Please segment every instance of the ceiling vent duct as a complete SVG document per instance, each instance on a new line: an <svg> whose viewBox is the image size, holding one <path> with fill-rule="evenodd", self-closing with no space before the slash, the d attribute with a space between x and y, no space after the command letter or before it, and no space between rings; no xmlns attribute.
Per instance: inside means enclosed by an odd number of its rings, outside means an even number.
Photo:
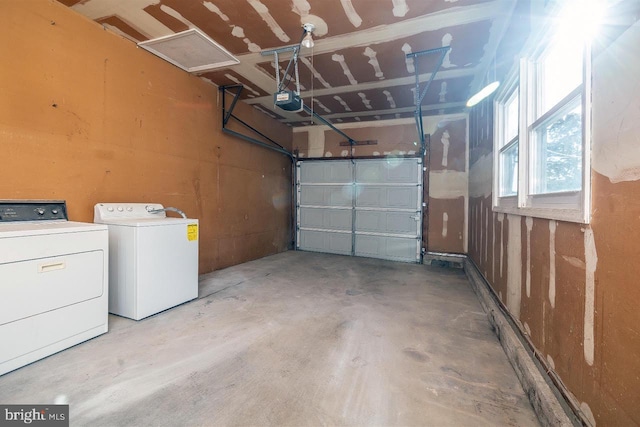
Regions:
<svg viewBox="0 0 640 427"><path fill-rule="evenodd" d="M138 46L181 68L186 71L192 73L201 72L237 64L241 62L225 49L199 30L194 28L182 32L145 41L138 43Z"/></svg>

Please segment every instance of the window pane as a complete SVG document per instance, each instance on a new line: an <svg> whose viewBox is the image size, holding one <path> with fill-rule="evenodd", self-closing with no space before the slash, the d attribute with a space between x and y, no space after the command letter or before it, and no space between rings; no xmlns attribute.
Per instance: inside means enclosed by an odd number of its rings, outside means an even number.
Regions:
<svg viewBox="0 0 640 427"><path fill-rule="evenodd" d="M506 103L504 107L505 117L505 128L504 143L509 142L518 135L518 117L519 101L518 93L516 90L511 97Z"/></svg>
<svg viewBox="0 0 640 427"><path fill-rule="evenodd" d="M516 195L518 188L518 143L517 142L512 146L500 153L500 188L499 195L502 197Z"/></svg>
<svg viewBox="0 0 640 427"><path fill-rule="evenodd" d="M534 130L534 139L533 155L534 153L532 184L532 193L537 194L580 190L582 186L582 109L579 98L569 103L567 108L561 110Z"/></svg>
<svg viewBox="0 0 640 427"><path fill-rule="evenodd" d="M556 43L547 50L540 60L540 74L538 80L540 87L539 111L536 118L541 116L548 111L561 100L582 83L583 59L583 47L578 43L570 41L561 41Z"/></svg>

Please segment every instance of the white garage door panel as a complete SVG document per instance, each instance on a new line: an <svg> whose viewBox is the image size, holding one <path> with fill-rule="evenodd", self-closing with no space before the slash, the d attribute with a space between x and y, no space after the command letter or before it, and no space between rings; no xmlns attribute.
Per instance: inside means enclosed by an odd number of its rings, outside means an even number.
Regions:
<svg viewBox="0 0 640 427"><path fill-rule="evenodd" d="M419 262L421 257L422 186L422 161L417 158L397 159L345 159L325 161L298 161L297 248L310 251L370 257L409 262Z"/></svg>
<svg viewBox="0 0 640 427"><path fill-rule="evenodd" d="M415 238L419 222L416 218L416 213L400 212L372 211L356 211L356 232L368 232L392 234L404 234Z"/></svg>
<svg viewBox="0 0 640 427"><path fill-rule="evenodd" d="M358 185L356 203L356 207L366 207L388 209L406 209L415 211L418 207L419 201L419 195L417 191L417 186L406 187L368 186L364 186Z"/></svg>
<svg viewBox="0 0 640 427"><path fill-rule="evenodd" d="M351 231L352 227L352 209L338 209L316 208L300 208L299 219L300 226L304 228L309 228L331 230Z"/></svg>
<svg viewBox="0 0 640 427"><path fill-rule="evenodd" d="M351 183L352 179L352 166L351 162L342 161L338 162L328 161L324 161L320 162L307 162L303 168L301 168L299 178L301 184L310 183Z"/></svg>
<svg viewBox="0 0 640 427"><path fill-rule="evenodd" d="M321 186L301 185L301 193L299 202L301 206L317 206L352 207L352 185L332 186Z"/></svg>
<svg viewBox="0 0 640 427"><path fill-rule="evenodd" d="M359 183L416 183L420 174L420 164L414 159L390 159L384 160L363 161L356 163L356 181Z"/></svg>
<svg viewBox="0 0 640 427"><path fill-rule="evenodd" d="M352 251L352 235L350 232L342 233L323 231L301 230L299 244L301 249L309 251L347 255L351 255Z"/></svg>
<svg viewBox="0 0 640 427"><path fill-rule="evenodd" d="M402 261L411 261L415 262L419 260L419 255L418 243L415 238L403 238L382 236L360 235L357 234L355 238L355 255L369 257L393 260Z"/></svg>

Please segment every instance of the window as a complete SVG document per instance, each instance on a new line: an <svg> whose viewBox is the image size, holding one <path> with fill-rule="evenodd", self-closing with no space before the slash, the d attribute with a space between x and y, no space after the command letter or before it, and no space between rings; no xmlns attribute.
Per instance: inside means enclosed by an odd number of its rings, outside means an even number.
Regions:
<svg viewBox="0 0 640 427"><path fill-rule="evenodd" d="M508 94L499 114L501 125L499 131L501 136L502 146L499 151L499 170L501 171L499 188L498 192L500 197L513 196L517 195L518 185L518 125L519 99L517 87L515 87Z"/></svg>
<svg viewBox="0 0 640 427"><path fill-rule="evenodd" d="M524 50L522 59L495 99L494 186L494 210L508 213L587 223L589 219L590 191L589 173L590 169L589 149L590 143L590 86L584 76L590 76L590 55L584 55L591 50L587 38L583 37L585 31L567 30L563 25L579 19L584 19L584 13L556 9L557 14L549 14L549 22L539 34L533 36ZM573 7L584 7L584 2L573 2Z"/></svg>
<svg viewBox="0 0 640 427"><path fill-rule="evenodd" d="M530 193L535 195L571 191L580 191L582 187L582 110L581 97L579 97L562 106L557 112L534 126L529 136L532 150L531 156L532 168Z"/></svg>

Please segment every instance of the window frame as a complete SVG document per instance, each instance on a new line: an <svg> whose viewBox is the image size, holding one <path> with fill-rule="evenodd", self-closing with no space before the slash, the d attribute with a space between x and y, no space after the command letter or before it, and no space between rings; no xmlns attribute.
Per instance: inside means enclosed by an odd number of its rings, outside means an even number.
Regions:
<svg viewBox="0 0 640 427"><path fill-rule="evenodd" d="M503 86L494 99L494 136L493 211L520 215L588 224L591 218L591 52L591 42L585 42L582 69L582 84L565 96L546 112L534 119L534 114L537 110L541 90L534 80L537 76L536 69L540 59L551 45L553 33L551 26L552 16L536 35L531 37L523 49L523 57L515 63ZM581 97L580 103L582 111L582 190L551 193L533 194L532 189L533 162L535 146L532 134L549 119L572 103L577 97ZM504 108L513 94L514 88L519 93L519 126L517 138L518 150L518 190L516 196L500 196L500 188L502 176L500 155L513 140L504 141Z"/></svg>
<svg viewBox="0 0 640 427"><path fill-rule="evenodd" d="M518 162L520 162L520 123L518 126L518 132L515 137L508 141L504 141L507 123L506 116L507 104L518 93L518 103L521 104L522 100L520 93L519 79L517 73L512 72L507 79L506 83L497 95L494 101L494 166L493 189L493 204L494 208L498 206L506 211L512 211L518 207L518 194L520 191L520 164L518 164L518 187L515 195L511 195L501 196L502 171L501 168L502 163L501 155L511 147L518 145ZM518 122L520 122L521 116L519 106L518 111Z"/></svg>

